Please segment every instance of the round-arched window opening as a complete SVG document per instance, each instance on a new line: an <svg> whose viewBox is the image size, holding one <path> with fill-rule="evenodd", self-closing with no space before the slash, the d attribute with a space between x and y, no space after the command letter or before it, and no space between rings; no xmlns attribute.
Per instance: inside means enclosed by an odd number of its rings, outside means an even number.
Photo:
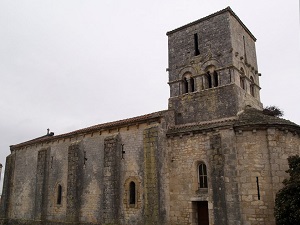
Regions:
<svg viewBox="0 0 300 225"><path fill-rule="evenodd" d="M134 182L132 180L129 185L129 204L132 205L136 204L136 186Z"/></svg>
<svg viewBox="0 0 300 225"><path fill-rule="evenodd" d="M207 175L207 169L205 164L204 163L200 163L198 166L198 176L199 188L208 188Z"/></svg>
<svg viewBox="0 0 300 225"><path fill-rule="evenodd" d="M190 73L186 73L183 78L182 83L183 81L183 88L182 92L183 94L193 92L195 91L195 83L194 79Z"/></svg>

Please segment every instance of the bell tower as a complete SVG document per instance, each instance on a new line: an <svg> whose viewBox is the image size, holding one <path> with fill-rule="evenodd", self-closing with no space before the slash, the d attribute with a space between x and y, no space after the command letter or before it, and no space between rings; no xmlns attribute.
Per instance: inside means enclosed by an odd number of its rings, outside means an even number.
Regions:
<svg viewBox="0 0 300 225"><path fill-rule="evenodd" d="M203 18L171 31L167 32L168 39L169 61L169 82L170 88L169 109L175 110L175 120L176 124L181 124L205 121L218 120L235 116L246 107L250 107L262 109L262 104L260 100L259 72L258 74L255 44L256 39L252 34L232 10L229 7Z"/></svg>

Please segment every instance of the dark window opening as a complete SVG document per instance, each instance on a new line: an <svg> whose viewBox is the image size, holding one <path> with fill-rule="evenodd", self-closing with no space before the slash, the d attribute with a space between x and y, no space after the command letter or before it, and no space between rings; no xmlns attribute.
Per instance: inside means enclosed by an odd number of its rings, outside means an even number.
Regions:
<svg viewBox="0 0 300 225"><path fill-rule="evenodd" d="M214 80L214 87L218 87L219 84L218 79L218 74L215 70L214 72L214 76L213 74Z"/></svg>
<svg viewBox="0 0 300 225"><path fill-rule="evenodd" d="M57 190L57 204L60 205L61 205L62 201L62 186L60 185L58 185Z"/></svg>
<svg viewBox="0 0 300 225"><path fill-rule="evenodd" d="M193 78L190 75L188 76L183 77L183 88L182 93L185 94L185 93L194 92L195 90L195 82Z"/></svg>
<svg viewBox="0 0 300 225"><path fill-rule="evenodd" d="M240 79L240 84L241 88L245 90L245 85L244 80L241 76Z"/></svg>
<svg viewBox="0 0 300 225"><path fill-rule="evenodd" d="M194 35L194 55L196 56L200 54L198 43L198 35L196 32Z"/></svg>
<svg viewBox="0 0 300 225"><path fill-rule="evenodd" d="M210 72L207 72L206 77L207 77L208 87L208 88L212 88L212 81L211 77Z"/></svg>
<svg viewBox="0 0 300 225"><path fill-rule="evenodd" d="M254 80L252 76L250 78L251 82L250 87L250 92L253 97L255 97L254 84Z"/></svg>
<svg viewBox="0 0 300 225"><path fill-rule="evenodd" d="M190 78L191 92L194 92L195 90L194 83L194 79L192 78Z"/></svg>
<svg viewBox="0 0 300 225"><path fill-rule="evenodd" d="M258 200L260 200L260 193L259 182L258 177L256 177L257 189L258 196Z"/></svg>
<svg viewBox="0 0 300 225"><path fill-rule="evenodd" d="M188 93L188 82L186 78L183 79L184 87L183 93Z"/></svg>
<svg viewBox="0 0 300 225"><path fill-rule="evenodd" d="M208 188L207 175L207 170L206 165L202 163L202 164L199 165L198 169L199 183L199 187L202 188Z"/></svg>
<svg viewBox="0 0 300 225"><path fill-rule="evenodd" d="M135 184L132 180L132 182L130 182L129 187L129 204L136 204L136 189Z"/></svg>

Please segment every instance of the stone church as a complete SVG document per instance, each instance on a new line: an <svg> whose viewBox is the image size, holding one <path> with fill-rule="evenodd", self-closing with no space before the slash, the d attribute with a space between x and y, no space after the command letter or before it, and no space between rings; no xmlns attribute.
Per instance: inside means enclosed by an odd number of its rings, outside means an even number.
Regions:
<svg viewBox="0 0 300 225"><path fill-rule="evenodd" d="M170 97L168 101L168 109L132 118L97 125L58 135L49 132L44 136L11 146L11 153L6 160L4 184L0 210L0 225L65 225L69 224L86 225L237 225L275 225L273 211L276 192L283 187L282 182L288 176L284 171L288 169L287 156L300 154L300 126L287 120L265 114L260 99L260 74L258 70L255 46L256 39L230 7L168 32L168 44Z"/></svg>

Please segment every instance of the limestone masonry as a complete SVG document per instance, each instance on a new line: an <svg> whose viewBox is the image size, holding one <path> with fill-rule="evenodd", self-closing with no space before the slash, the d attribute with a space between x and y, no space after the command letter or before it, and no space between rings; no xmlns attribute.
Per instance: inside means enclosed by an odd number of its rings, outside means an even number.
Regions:
<svg viewBox="0 0 300 225"><path fill-rule="evenodd" d="M11 146L11 153L6 160L4 183L0 209L0 224L5 225L110 225L260 225L275 225L273 211L276 192L283 187L282 182L288 176L284 171L288 169L287 156L300 154L300 126L287 120L265 115L260 100L260 89L255 44L256 39L229 7L204 18L168 32L169 72L170 97L167 110L113 122L101 124L57 136L51 133L41 137Z"/></svg>

